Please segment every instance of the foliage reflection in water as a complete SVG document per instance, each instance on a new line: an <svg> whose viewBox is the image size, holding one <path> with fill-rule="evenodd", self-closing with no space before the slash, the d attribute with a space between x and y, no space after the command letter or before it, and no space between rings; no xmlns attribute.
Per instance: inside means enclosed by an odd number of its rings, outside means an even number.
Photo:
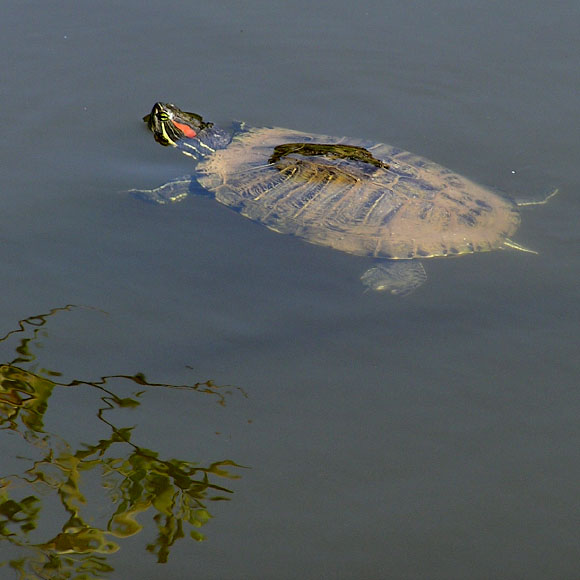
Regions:
<svg viewBox="0 0 580 580"><path fill-rule="evenodd" d="M20 321L19 327L0 338L3 343L15 334L21 336L14 360L0 365L0 427L5 436L17 433L36 459L26 459L28 468L0 478L0 533L3 540L18 549L19 557L0 563L13 569L21 579L44 578L100 579L115 571L107 557L120 549L122 540L139 533L143 528L137 517L152 516L157 536L145 549L156 556L158 563L166 562L173 544L187 534L199 542L206 537L199 531L212 517L207 507L209 501L229 500L233 491L215 482L241 477L230 470L244 467L229 459L217 461L205 466L175 458L165 459L153 450L141 446L131 440L135 428L114 424L112 416L115 410L138 409L149 387L184 389L213 396L219 405L225 406L226 398L238 392L244 396L243 390L217 386L211 381L182 386L149 382L143 374L106 376L96 381L74 380L65 384L56 380L60 373L43 369L32 372L24 367L36 359L31 350L49 317L60 311L75 308L71 305ZM54 388L84 387L98 390L101 403L96 411L97 420L106 427L109 436L91 444L83 443L74 447L58 434L45 431L44 422ZM91 477L100 481L107 501L97 500L98 510L89 506L93 487L86 484ZM42 522L42 510L49 505L53 513L55 504L60 505L62 514L61 522ZM118 382L139 387L127 397L117 396L109 384Z"/></svg>

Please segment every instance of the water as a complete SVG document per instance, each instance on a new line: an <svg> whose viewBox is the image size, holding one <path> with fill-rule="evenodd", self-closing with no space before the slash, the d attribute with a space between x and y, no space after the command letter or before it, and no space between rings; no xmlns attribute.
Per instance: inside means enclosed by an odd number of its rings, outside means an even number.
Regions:
<svg viewBox="0 0 580 580"><path fill-rule="evenodd" d="M578 253L578 26L580 11L575 2L456 3L449 0L435 4L403 3L165 3L151 7L131 2L13 4L3 10L2 159L3 271L2 334L23 327L3 340L2 474L12 485L5 491L2 518L11 513L36 526L33 531L3 523L14 534L0 546L1 561L22 560L29 571L50 556L65 570L85 561L99 578L457 578L577 578L580 572L577 488L579 472ZM140 120L156 100L168 100L223 125L233 120L390 142L429 157L483 183L523 198L539 199L554 186L562 191L548 206L527 209L515 240L538 251L539 256L508 251L426 263L428 282L402 300L363 292L358 278L369 262L272 233L203 197L167 208L141 203L122 192L153 187L191 170L189 159L156 145ZM50 473L47 485L32 487L22 479L36 460L36 472ZM80 480L62 490L82 456ZM190 487L204 475L218 488ZM188 537L191 530L206 537L199 543ZM175 538L181 517L185 538ZM70 303L80 307L49 313ZM5 577L20 577L5 566ZM67 555L64 542L78 551Z"/></svg>

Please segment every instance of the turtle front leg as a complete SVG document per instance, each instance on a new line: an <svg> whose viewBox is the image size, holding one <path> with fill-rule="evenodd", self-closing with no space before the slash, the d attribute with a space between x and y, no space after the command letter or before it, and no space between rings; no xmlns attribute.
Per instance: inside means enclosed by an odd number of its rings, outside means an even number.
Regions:
<svg viewBox="0 0 580 580"><path fill-rule="evenodd" d="M387 291L394 295L403 296L407 295L414 291L426 281L427 277L425 270L421 262L416 260L392 260L379 263L368 270L361 276L361 280L368 289L381 292Z"/></svg>
<svg viewBox="0 0 580 580"><path fill-rule="evenodd" d="M157 188L149 190L130 189L126 192L139 199L158 204L165 204L178 202L183 200L191 192L192 184L195 180L190 174L182 177L172 180Z"/></svg>

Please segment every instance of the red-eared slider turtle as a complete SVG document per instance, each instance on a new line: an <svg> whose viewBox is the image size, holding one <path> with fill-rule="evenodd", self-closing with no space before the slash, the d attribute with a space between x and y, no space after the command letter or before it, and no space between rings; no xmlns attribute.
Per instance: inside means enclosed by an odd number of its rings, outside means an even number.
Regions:
<svg viewBox="0 0 580 580"><path fill-rule="evenodd" d="M409 293L425 281L426 275L420 259L458 255L507 248L529 251L511 240L520 223L518 206L545 202L555 191L543 201L518 204L450 170L424 158L392 146L358 139L339 138L279 128L235 126L231 131L219 129L196 114L184 112L171 104L155 103L151 113L144 118L159 144L178 148L198 161L195 175L175 180L144 194L158 203L181 200L190 190L195 180L220 202L279 233L292 234L310 242L352 254L371 257L381 261L362 275L361 279L368 288L399 294Z"/></svg>

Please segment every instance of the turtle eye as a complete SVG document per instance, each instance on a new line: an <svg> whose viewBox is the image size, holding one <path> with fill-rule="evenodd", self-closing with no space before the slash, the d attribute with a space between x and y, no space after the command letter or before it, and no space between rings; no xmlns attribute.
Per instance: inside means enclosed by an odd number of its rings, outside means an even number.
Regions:
<svg viewBox="0 0 580 580"><path fill-rule="evenodd" d="M163 122L167 122L171 119L170 118L169 114L164 111L161 111L158 115L159 120Z"/></svg>

